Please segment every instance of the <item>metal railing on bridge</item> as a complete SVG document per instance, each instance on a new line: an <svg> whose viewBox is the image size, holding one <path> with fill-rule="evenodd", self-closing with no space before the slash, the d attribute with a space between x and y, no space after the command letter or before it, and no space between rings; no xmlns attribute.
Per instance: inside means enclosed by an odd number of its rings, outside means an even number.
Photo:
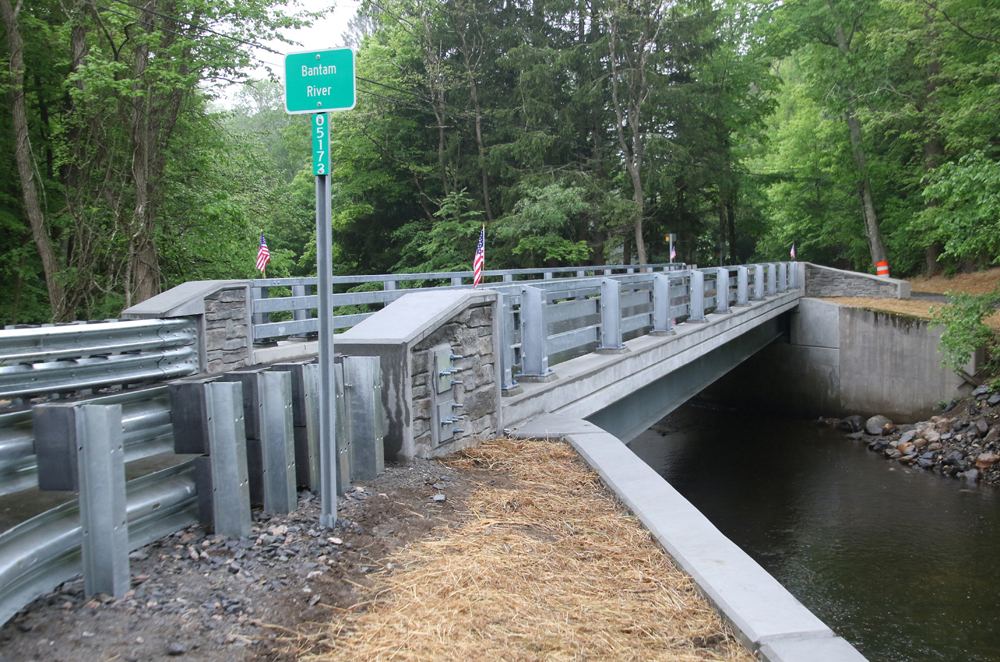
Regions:
<svg viewBox="0 0 1000 662"><path fill-rule="evenodd" d="M670 333L672 323L703 320L707 313L721 312L801 286L795 263L784 262L698 269L679 264L615 265L553 269L534 269L486 272L484 287L500 293L501 329L500 347L504 389L515 387L517 378L542 379L551 372L551 366L592 351L617 351L627 339L650 333ZM319 323L314 317L318 297L307 293L317 283L315 278L295 279L262 279L252 281L253 340L258 341L315 333ZM333 294L334 308L383 306L411 292L429 289L424 283L438 281L438 288L468 287L473 272L441 272L437 273L334 277L334 286L369 286L382 289ZM336 329L352 327L375 312L370 311L334 314ZM270 313L292 314L292 321L271 322L266 318ZM269 297L268 288L284 288L292 296ZM401 283L415 283L419 287L401 288Z"/></svg>
<svg viewBox="0 0 1000 662"><path fill-rule="evenodd" d="M333 287L352 290L333 294L334 329L347 329L367 318L379 308L409 293L421 290L471 287L473 271L353 276L333 276ZM251 279L253 326L253 341L258 342L278 338L314 334L319 330L316 315L318 300L315 290L317 278L303 278ZM683 269L683 264L667 263L640 266L610 265L579 267L499 270L485 270L483 287L494 289L525 281L544 281L600 275L606 276L631 274L644 270L659 272ZM277 313L292 319L271 322L271 316Z"/></svg>

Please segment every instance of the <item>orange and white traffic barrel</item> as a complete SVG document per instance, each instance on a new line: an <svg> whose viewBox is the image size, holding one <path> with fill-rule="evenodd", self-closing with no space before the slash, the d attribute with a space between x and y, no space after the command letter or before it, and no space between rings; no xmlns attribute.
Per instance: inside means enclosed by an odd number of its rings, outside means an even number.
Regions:
<svg viewBox="0 0 1000 662"><path fill-rule="evenodd" d="M882 277L889 278L890 276L888 262L886 261L879 261L876 266L877 266L877 276Z"/></svg>

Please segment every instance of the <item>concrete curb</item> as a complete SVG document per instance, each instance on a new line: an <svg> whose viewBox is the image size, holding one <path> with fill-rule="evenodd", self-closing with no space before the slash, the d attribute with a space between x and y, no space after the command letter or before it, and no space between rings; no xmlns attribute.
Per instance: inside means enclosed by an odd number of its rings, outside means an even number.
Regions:
<svg viewBox="0 0 1000 662"><path fill-rule="evenodd" d="M648 529L681 569L690 574L701 591L732 627L743 645L769 662L864 662L865 658L849 643L837 636L758 564L727 538L667 482L632 453L620 440L587 421L549 414L538 417L517 431L517 438L563 439L571 444Z"/></svg>

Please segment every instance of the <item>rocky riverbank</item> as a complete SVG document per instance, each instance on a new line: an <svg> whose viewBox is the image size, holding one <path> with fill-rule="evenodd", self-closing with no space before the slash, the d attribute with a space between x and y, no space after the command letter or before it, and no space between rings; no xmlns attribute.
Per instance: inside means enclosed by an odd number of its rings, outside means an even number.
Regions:
<svg viewBox="0 0 1000 662"><path fill-rule="evenodd" d="M848 433L850 438L866 442L869 450L905 465L917 467L975 483L1000 484L1000 392L991 392L989 386L984 385L977 388L968 399L955 403L938 416L913 424L896 424L884 416L874 416L866 420L856 415L841 419L820 418L818 422L822 426L831 425Z"/></svg>

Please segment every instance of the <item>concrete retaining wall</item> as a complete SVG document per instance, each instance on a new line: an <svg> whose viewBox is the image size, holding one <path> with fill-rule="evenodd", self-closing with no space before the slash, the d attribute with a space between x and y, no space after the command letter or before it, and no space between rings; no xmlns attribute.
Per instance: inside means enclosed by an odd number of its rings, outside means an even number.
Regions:
<svg viewBox="0 0 1000 662"><path fill-rule="evenodd" d="M837 269L804 262L805 272L805 297L862 297L885 298L910 298L910 284L906 281L888 278L883 278L868 274Z"/></svg>
<svg viewBox="0 0 1000 662"><path fill-rule="evenodd" d="M927 320L858 308L808 298L801 300L797 310L792 313L788 342L779 341L769 346L708 389L704 397L724 404L753 407L807 416L885 415L898 422L922 420L940 411L939 404L967 394L972 388L960 377L941 365L942 355L937 353L943 328L931 326ZM967 371L974 372L975 366L970 365Z"/></svg>

